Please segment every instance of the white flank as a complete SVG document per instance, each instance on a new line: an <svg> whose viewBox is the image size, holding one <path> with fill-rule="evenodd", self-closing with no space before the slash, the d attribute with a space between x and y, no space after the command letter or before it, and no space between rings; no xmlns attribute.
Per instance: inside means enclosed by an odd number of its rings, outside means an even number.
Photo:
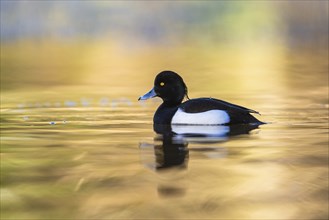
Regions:
<svg viewBox="0 0 329 220"><path fill-rule="evenodd" d="M230 122L230 118L228 114L225 111L221 110L211 110L199 113L187 113L182 110L179 108L175 114L172 119L171 124L183 124L188 125L186 124L195 125L218 125L225 124Z"/></svg>
<svg viewBox="0 0 329 220"><path fill-rule="evenodd" d="M177 134L182 134L182 135L186 134L190 134L212 136L219 136L217 137L225 136L230 132L230 128L229 126L219 125L193 125L176 125L178 124L170 126L172 127L172 131L176 133Z"/></svg>

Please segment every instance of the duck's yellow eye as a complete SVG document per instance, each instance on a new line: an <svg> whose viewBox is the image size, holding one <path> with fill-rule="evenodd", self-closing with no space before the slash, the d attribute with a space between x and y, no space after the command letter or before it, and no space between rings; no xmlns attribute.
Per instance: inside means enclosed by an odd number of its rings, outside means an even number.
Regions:
<svg viewBox="0 0 329 220"><path fill-rule="evenodd" d="M160 82L160 86L164 86L166 84L164 82Z"/></svg>

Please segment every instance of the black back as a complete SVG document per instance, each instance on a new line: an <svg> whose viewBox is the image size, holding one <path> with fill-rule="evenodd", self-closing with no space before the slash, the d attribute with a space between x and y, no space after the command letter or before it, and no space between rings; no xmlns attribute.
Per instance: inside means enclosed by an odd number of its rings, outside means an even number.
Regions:
<svg viewBox="0 0 329 220"><path fill-rule="evenodd" d="M217 99L211 98L198 98L196 99L192 99L187 101L183 103L179 106L184 112L189 113L198 113L207 111L212 110L223 110L227 112L229 114L230 118L230 123L228 124L242 124L251 123L264 124L249 113L254 113L259 114L258 112L241 106Z"/></svg>

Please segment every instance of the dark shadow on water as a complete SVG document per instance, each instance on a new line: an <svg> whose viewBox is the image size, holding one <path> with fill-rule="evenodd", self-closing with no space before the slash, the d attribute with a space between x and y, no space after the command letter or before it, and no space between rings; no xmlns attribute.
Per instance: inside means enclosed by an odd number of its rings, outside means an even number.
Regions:
<svg viewBox="0 0 329 220"><path fill-rule="evenodd" d="M187 164L188 156L188 152L189 152L187 147L188 143L183 139L177 138L177 139L173 136L168 135L164 135L162 136L157 136L155 139L154 152L156 160L156 170L159 171L163 169L172 168L170 167L182 168L186 168Z"/></svg>
<svg viewBox="0 0 329 220"><path fill-rule="evenodd" d="M140 146L141 150L151 147L155 157L154 165L148 166L158 171L167 170L165 169L174 168L183 169L187 168L187 164L189 156L188 144L191 143L206 144L221 143L227 141L232 137L244 134L249 134L249 132L259 127L259 125L251 124L237 125L223 126L225 125L211 126L204 126L196 125L198 126L184 125L164 125L154 124L153 128L157 135L155 136L153 144L142 143ZM215 149L212 147L204 147L202 148L193 148L194 151L203 151L209 152Z"/></svg>
<svg viewBox="0 0 329 220"><path fill-rule="evenodd" d="M260 125L250 125L212 126L205 126L164 125L154 124L153 128L156 133L153 144L141 143L140 147L141 151L142 162L146 167L156 171L157 174L162 175L167 181L158 184L158 192L161 197L183 196L186 189L183 185L177 182L184 180L183 176L188 167L189 153L190 151L210 153L212 155L219 155L218 158L226 156L225 149L220 147L214 147L213 143L222 143L231 139L231 137L245 134L249 134L252 130L257 129ZM202 144L202 147L189 149L188 144ZM176 179L178 175L180 178Z"/></svg>

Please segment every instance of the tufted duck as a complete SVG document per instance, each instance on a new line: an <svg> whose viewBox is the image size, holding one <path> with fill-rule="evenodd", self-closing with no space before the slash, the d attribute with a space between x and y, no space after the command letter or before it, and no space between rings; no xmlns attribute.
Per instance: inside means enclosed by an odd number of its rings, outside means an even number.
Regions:
<svg viewBox="0 0 329 220"><path fill-rule="evenodd" d="M203 98L189 99L187 94L188 90L182 78L176 73L172 71L162 71L156 77L154 83L154 87L151 91L140 97L138 100L144 100L155 97L160 97L163 101L155 113L153 120L154 124L168 124L215 125L249 124L264 124L249 113L253 113L259 114L258 112L244 107L213 98ZM185 96L188 100L186 102L182 103Z"/></svg>

